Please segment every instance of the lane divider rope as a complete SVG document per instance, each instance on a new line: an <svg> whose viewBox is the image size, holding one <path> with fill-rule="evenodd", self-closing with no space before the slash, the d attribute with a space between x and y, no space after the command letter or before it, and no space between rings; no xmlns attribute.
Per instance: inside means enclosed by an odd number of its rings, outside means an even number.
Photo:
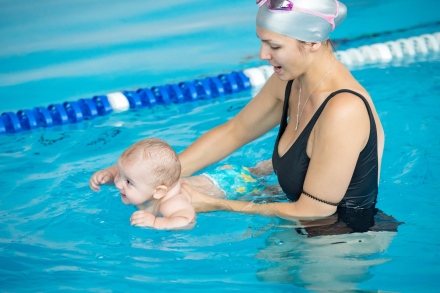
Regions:
<svg viewBox="0 0 440 293"><path fill-rule="evenodd" d="M36 107L32 109L19 110L18 112L3 112L0 117L0 134L14 133L36 129L40 127L49 127L74 123L78 123L115 112L122 112L131 109L147 107L151 108L160 105L167 105L195 101L201 99L210 99L243 91L262 86L273 73L273 67L266 65L205 78L173 84L148 88L141 88L135 91L128 90L120 92L115 92L75 101L70 101L59 104L52 104L47 107ZM378 62L385 63L404 58L406 56L426 55L432 52L436 53L440 51L440 32L432 34L424 34L420 36L363 46L342 51L336 51L335 55L343 63L348 66L358 66Z"/></svg>

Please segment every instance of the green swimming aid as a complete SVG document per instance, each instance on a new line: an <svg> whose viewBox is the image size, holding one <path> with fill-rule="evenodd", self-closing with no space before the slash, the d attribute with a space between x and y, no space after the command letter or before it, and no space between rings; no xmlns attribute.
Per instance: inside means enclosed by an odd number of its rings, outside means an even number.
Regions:
<svg viewBox="0 0 440 293"><path fill-rule="evenodd" d="M253 194L260 194L267 187L251 173L248 168L240 166L224 165L216 168L212 171L201 174L206 177L214 184L223 191L227 195L234 194L238 195Z"/></svg>

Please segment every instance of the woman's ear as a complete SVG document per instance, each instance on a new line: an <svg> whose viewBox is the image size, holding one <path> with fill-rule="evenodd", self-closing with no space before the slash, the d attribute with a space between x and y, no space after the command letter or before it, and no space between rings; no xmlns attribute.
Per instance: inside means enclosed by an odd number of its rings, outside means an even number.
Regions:
<svg viewBox="0 0 440 293"><path fill-rule="evenodd" d="M311 52L315 52L320 48L322 44L321 42L316 42L318 43L307 43L310 44L310 50Z"/></svg>
<svg viewBox="0 0 440 293"><path fill-rule="evenodd" d="M168 190L168 188L164 185L160 185L155 188L155 191L153 195L153 198L158 200L162 198L167 194Z"/></svg>
<svg viewBox="0 0 440 293"><path fill-rule="evenodd" d="M312 43L311 51L312 50L314 52L318 51L319 48L321 48L322 43Z"/></svg>

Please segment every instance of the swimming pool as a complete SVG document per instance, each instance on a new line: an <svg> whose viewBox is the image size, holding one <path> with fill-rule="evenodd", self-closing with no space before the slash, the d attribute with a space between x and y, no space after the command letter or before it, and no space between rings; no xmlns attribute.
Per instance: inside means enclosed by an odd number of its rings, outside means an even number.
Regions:
<svg viewBox="0 0 440 293"><path fill-rule="evenodd" d="M265 290L271 292L291 291L300 292L319 288L373 290L408 292L430 292L439 285L438 255L440 238L434 227L438 219L439 157L438 107L440 55L431 54L399 62L358 68L352 72L370 92L375 102L387 135L378 206L385 213L405 223L393 231L306 238L297 233L295 224L269 218L220 212L199 215L195 230L183 232L165 232L130 227L128 219L134 209L121 204L117 192L109 187L96 194L88 189L88 178L95 170L112 164L123 148L148 135L163 138L180 151L205 131L231 118L253 95L249 91L218 99L124 112L76 124L0 136L1 204L0 261L0 292L98 291L160 292L170 290L185 292L211 291L216 292ZM175 10L135 1L129 5L119 1L84 1L68 2L44 1L46 5L4 1L1 33L10 42L2 48L1 97L0 108L2 112L79 98L128 88L170 83L264 64L257 59L259 45L253 27L255 8L244 1L224 1L216 7L199 1L180 1ZM349 27L335 36L341 49L440 31L434 11L440 6L432 1L422 2L434 7L421 16L407 21L387 21L378 24L367 17L371 13L383 13L392 8L402 13L411 6L416 17L423 5L409 6L409 1L389 1L387 5L374 1L345 1L358 16L340 28ZM251 165L270 156L276 133L273 131L223 161ZM48 32L48 39L41 40L26 20L33 15L39 15L32 23L36 32ZM11 38L14 32L29 30L26 41ZM212 21L213 15L226 13L231 19ZM108 30L126 38L104 38ZM393 31L368 38L358 36ZM185 15L180 16L177 9L185 9ZM22 12L12 18L14 10ZM363 25L353 28L363 20Z"/></svg>

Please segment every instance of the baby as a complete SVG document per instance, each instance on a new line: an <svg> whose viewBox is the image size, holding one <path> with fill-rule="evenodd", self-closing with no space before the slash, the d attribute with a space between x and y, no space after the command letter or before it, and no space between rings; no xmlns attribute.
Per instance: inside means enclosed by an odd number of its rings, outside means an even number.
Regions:
<svg viewBox="0 0 440 293"><path fill-rule="evenodd" d="M130 219L131 225L151 227L157 229L175 229L190 228L194 223L196 214L191 202L191 196L180 186L184 183L201 192L214 197L225 197L225 192L219 187L219 183L238 194L252 194L261 193L266 187L255 179L246 167L238 169L228 165L217 168L211 175L205 174L180 179L181 168L178 156L171 146L162 140L154 138L148 138L134 144L124 151L118 160L117 165L95 172L90 179L89 184L92 190L100 190L99 185L103 184L116 186L120 192L123 203L136 206L139 210L133 213Z"/></svg>

